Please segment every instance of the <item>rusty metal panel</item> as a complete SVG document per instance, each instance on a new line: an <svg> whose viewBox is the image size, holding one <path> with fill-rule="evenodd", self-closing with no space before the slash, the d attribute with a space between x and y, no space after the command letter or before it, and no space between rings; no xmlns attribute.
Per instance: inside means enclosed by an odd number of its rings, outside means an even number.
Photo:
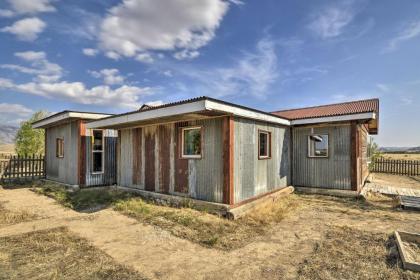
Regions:
<svg viewBox="0 0 420 280"><path fill-rule="evenodd" d="M156 140L156 132L157 126L149 126L144 128L145 146L145 189L149 191L155 191L156 183L156 177L155 179L156 171L156 164L155 159L156 159L155 155L156 153L155 148Z"/></svg>
<svg viewBox="0 0 420 280"><path fill-rule="evenodd" d="M159 125L158 130L158 141L159 143L158 156L156 157L158 160L159 191L165 193L169 193L170 177L170 170L171 172L170 166L171 134L172 131L171 128L172 125Z"/></svg>
<svg viewBox="0 0 420 280"><path fill-rule="evenodd" d="M291 182L290 173L290 128L278 125L270 124L242 118L235 118L234 170L235 203L278 189L288 186ZM258 130L268 131L271 136L271 157L267 159L258 159Z"/></svg>
<svg viewBox="0 0 420 280"><path fill-rule="evenodd" d="M307 127L293 127L293 184L298 186L340 189L351 190L350 161L350 125L331 125L329 126ZM308 157L308 134L329 134L329 154L328 158L312 158Z"/></svg>
<svg viewBox="0 0 420 280"><path fill-rule="evenodd" d="M174 152L175 167L174 182L174 192L183 193L188 193L188 185L189 187L188 178L188 171L189 173L188 160L186 159L182 159L180 155L181 143L181 128L189 125L188 122L182 122L178 123L175 123L174 136L175 144L173 148Z"/></svg>

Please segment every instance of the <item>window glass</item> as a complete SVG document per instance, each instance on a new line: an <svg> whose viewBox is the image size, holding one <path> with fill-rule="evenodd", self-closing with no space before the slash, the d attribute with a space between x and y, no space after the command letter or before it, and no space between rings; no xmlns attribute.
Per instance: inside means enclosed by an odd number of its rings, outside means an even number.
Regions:
<svg viewBox="0 0 420 280"><path fill-rule="evenodd" d="M269 141L270 141L269 133L267 132L259 132L259 157L263 157L262 158L271 156L270 155L270 145Z"/></svg>
<svg viewBox="0 0 420 280"><path fill-rule="evenodd" d="M183 145L182 152L183 152L182 156L185 157L200 157L201 155L201 128L197 127L199 128L184 128L182 132L183 134Z"/></svg>
<svg viewBox="0 0 420 280"><path fill-rule="evenodd" d="M102 165L103 167L102 161L103 159L102 152L94 152L93 155L93 172L102 172Z"/></svg>
<svg viewBox="0 0 420 280"><path fill-rule="evenodd" d="M93 150L99 151L103 150L103 136L103 132L100 130L94 130L93 133Z"/></svg>
<svg viewBox="0 0 420 280"><path fill-rule="evenodd" d="M309 135L308 138L308 155L311 157L327 157L328 155L328 149L329 145L328 144L328 135Z"/></svg>
<svg viewBox="0 0 420 280"><path fill-rule="evenodd" d="M64 157L64 139L60 138L57 138L56 141L56 156L59 157Z"/></svg>
<svg viewBox="0 0 420 280"><path fill-rule="evenodd" d="M93 130L92 133L92 172L102 172L103 170L103 131L101 130Z"/></svg>

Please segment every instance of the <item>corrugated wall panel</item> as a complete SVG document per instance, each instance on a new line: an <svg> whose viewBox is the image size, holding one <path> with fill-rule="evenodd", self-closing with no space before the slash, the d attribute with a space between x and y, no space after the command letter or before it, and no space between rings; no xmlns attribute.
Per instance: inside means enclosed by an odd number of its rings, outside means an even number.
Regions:
<svg viewBox="0 0 420 280"><path fill-rule="evenodd" d="M290 149L289 128L281 126L259 122L241 118L235 118L234 159L234 173L235 203L239 202L270 191L288 186L290 183ZM272 138L271 159L258 159L258 130L270 131Z"/></svg>
<svg viewBox="0 0 420 280"><path fill-rule="evenodd" d="M180 194L180 190L183 186L176 187L176 183L187 182L187 194L191 197L208 201L223 202L223 176L222 145L222 118L202 120L188 122L142 127L143 134L142 145L144 150L141 163L145 188L147 190L168 193L176 193ZM180 159L177 143L179 134L182 126L203 126L203 155L201 159ZM132 160L132 140L131 129L122 130L121 137L121 155L119 173L119 185L129 187L139 187L133 185L131 177L133 168Z"/></svg>
<svg viewBox="0 0 420 280"><path fill-rule="evenodd" d="M86 170L86 186L92 186L111 185L116 183L116 159L117 131L113 130L104 130L104 170L102 173L92 173L92 145L91 130L86 130L85 136L86 148L85 160L86 162L85 166Z"/></svg>
<svg viewBox="0 0 420 280"><path fill-rule="evenodd" d="M339 126L307 127L299 127L293 128L293 184L297 186L343 189L351 189L350 176L350 125L337 125ZM329 134L329 158L308 158L308 136L311 134Z"/></svg>
<svg viewBox="0 0 420 280"><path fill-rule="evenodd" d="M77 171L78 157L77 149L78 141L78 124L76 120L75 121L61 125L52 127L46 129L47 149L46 162L47 160L46 173L47 178L53 180L67 184L78 184L78 169ZM56 138L64 138L64 158L56 158Z"/></svg>

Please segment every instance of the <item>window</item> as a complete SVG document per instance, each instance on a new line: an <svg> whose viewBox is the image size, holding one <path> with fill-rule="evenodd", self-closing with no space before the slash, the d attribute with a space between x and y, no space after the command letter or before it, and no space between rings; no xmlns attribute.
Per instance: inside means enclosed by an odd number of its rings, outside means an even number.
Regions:
<svg viewBox="0 0 420 280"><path fill-rule="evenodd" d="M259 151L258 153L259 159L271 158L271 136L270 132L264 131L259 131L258 146Z"/></svg>
<svg viewBox="0 0 420 280"><path fill-rule="evenodd" d="M202 128L200 127L193 127L189 128L183 128L182 131L182 150L181 152L182 158L201 158L201 148L202 150L201 140Z"/></svg>
<svg viewBox="0 0 420 280"><path fill-rule="evenodd" d="M308 138L308 156L311 157L328 157L328 146L329 148L328 139L328 135L309 135Z"/></svg>
<svg viewBox="0 0 420 280"><path fill-rule="evenodd" d="M103 131L101 130L93 130L92 133L92 172L95 173L99 173L103 172L103 150L104 152L103 146L104 148L103 141Z"/></svg>
<svg viewBox="0 0 420 280"><path fill-rule="evenodd" d="M62 138L56 138L56 157L63 158L64 156L64 139Z"/></svg>

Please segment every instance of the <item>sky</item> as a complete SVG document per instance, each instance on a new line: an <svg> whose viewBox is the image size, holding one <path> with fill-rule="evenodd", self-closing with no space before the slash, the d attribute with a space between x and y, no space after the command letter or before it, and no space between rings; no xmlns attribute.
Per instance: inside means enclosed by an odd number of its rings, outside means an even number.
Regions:
<svg viewBox="0 0 420 280"><path fill-rule="evenodd" d="M0 120L2 124L17 125L38 109L53 112L68 110L119 113L135 110L145 103L155 105L204 95L266 111L294 108L370 98L380 98L380 120L379 135L374 138L380 146L420 146L420 0L381 1L355 0L336 1L272 0L105 0L1 0L0 5Z"/></svg>

